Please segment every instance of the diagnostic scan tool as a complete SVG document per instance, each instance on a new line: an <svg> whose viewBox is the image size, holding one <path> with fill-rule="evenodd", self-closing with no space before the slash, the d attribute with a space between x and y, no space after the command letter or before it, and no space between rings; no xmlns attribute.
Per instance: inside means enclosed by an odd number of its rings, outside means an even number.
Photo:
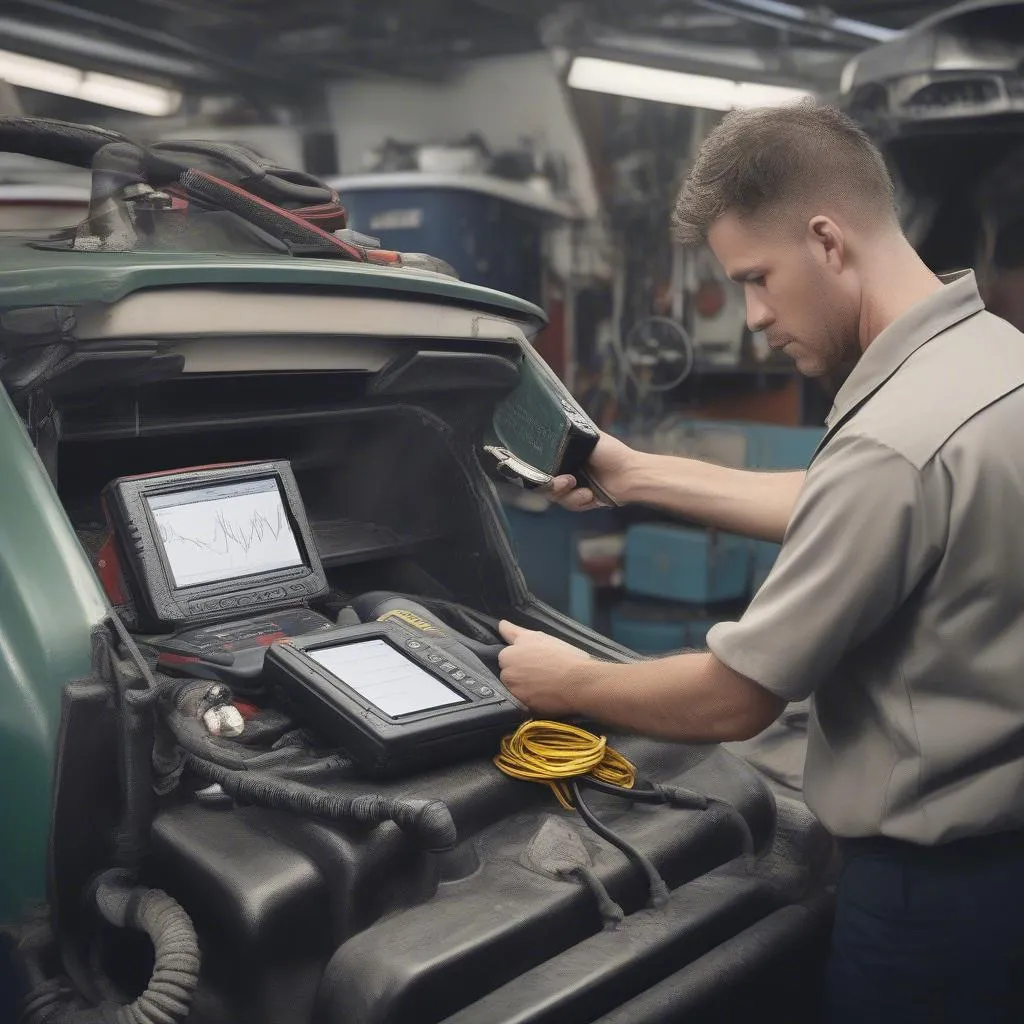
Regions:
<svg viewBox="0 0 1024 1024"><path fill-rule="evenodd" d="M224 681L235 695L254 696L294 713L294 719L345 750L364 776L387 776L494 751L502 735L525 719L526 711L481 658L496 658L497 645L476 644L443 627L430 611L397 595L376 591L356 599L347 609L350 625L338 625L307 605L327 593L326 578L289 463L263 462L176 471L116 479L102 492L113 540L100 558L109 594L114 583L123 586L121 605L144 644L158 653L158 663L180 674Z"/></svg>
<svg viewBox="0 0 1024 1024"><path fill-rule="evenodd" d="M314 725L318 733L346 749L364 776L391 776L496 750L500 737L527 718L526 709L469 650L432 644L429 633L402 625L400 620L389 619L366 624L349 626L276 643L267 652L264 669L266 681Z"/></svg>
<svg viewBox="0 0 1024 1024"><path fill-rule="evenodd" d="M113 539L100 557L101 576L111 597L120 590L120 604L131 606L134 627L151 632L172 631L206 622L250 617L261 611L299 605L326 592L326 579L289 462L276 461L212 467L119 478L104 488L103 500Z"/></svg>
<svg viewBox="0 0 1024 1024"><path fill-rule="evenodd" d="M482 445L492 467L502 478L526 489L544 489L550 485L554 477L563 474L573 474L580 485L590 487L600 501L608 505L617 504L587 473L586 464L599 440L599 429L543 359L529 346L523 352L519 385L496 406L489 443Z"/></svg>

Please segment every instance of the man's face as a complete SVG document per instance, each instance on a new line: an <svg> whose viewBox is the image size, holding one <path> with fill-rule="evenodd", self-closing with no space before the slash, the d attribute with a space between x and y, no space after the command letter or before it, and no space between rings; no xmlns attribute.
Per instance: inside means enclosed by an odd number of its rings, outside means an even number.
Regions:
<svg viewBox="0 0 1024 1024"><path fill-rule="evenodd" d="M708 236L709 246L729 277L744 286L748 326L751 331L763 331L769 345L792 358L798 371L809 378L828 375L855 361L861 355L858 340L859 304L835 259L842 260L842 254L830 253L810 233L745 222L728 213L713 223Z"/></svg>

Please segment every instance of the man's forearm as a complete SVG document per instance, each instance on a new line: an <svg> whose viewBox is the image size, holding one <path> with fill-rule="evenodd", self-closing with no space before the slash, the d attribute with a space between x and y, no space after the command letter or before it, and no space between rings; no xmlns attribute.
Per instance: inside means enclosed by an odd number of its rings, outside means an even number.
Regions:
<svg viewBox="0 0 1024 1024"><path fill-rule="evenodd" d="M568 682L573 710L582 716L630 732L690 743L724 742L748 739L762 731L782 712L784 701L730 669L708 652L696 652L630 664L615 664L593 660L580 663Z"/></svg>
<svg viewBox="0 0 1024 1024"><path fill-rule="evenodd" d="M615 495L619 500L661 508L708 526L759 539L781 543L805 476L804 472L758 472L728 468L696 460L670 456L635 453L635 461L623 482L624 493Z"/></svg>

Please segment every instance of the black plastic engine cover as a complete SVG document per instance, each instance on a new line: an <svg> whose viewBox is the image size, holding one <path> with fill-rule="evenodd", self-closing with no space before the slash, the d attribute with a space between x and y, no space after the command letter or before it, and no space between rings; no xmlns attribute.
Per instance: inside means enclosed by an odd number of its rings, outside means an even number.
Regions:
<svg viewBox="0 0 1024 1024"><path fill-rule="evenodd" d="M697 748L626 737L609 739L649 778L682 786L714 797L706 811L639 805L594 793L588 800L600 818L652 860L674 893L668 905L649 910L647 880L620 852L593 834L576 815L561 810L547 787L508 779L485 759L386 784L335 782L328 789L443 799L450 808L461 839L455 851L441 855L421 851L394 825L327 824L251 807L214 808L188 803L162 812L153 828L154 878L192 914L204 947L204 988L193 1015L197 1024L243 1019L252 1024L395 1024L439 1022L565 955L582 942L600 942L595 961L621 992L584 1003L603 1012L677 970L786 902L784 895L741 868L710 883L705 875L768 846L774 828L774 802L760 775L718 747ZM576 878L551 875L523 864L524 851L551 816L577 830L590 856L593 872L629 917L602 941L604 923L593 890ZM635 969L623 961L615 936L637 944ZM234 1017L222 1017L217 1006L231 1006ZM558 988L557 971L543 985Z"/></svg>

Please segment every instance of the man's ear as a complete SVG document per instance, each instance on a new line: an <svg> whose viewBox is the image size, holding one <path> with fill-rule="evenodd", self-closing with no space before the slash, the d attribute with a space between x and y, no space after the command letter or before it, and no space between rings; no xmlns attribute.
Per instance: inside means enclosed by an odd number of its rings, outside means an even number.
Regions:
<svg viewBox="0 0 1024 1024"><path fill-rule="evenodd" d="M816 215L807 224L807 241L813 256L824 268L837 273L843 269L847 260L846 241L842 230L836 221L826 215Z"/></svg>

